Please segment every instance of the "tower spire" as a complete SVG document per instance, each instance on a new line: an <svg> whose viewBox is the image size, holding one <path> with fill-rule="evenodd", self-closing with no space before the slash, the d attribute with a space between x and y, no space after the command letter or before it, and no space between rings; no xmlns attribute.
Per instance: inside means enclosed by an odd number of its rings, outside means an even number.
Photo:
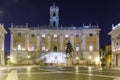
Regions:
<svg viewBox="0 0 120 80"><path fill-rule="evenodd" d="M50 26L55 27L57 29L59 29L59 7L55 6L55 2L53 2L53 4L50 8Z"/></svg>
<svg viewBox="0 0 120 80"><path fill-rule="evenodd" d="M53 7L55 7L55 2L53 2Z"/></svg>

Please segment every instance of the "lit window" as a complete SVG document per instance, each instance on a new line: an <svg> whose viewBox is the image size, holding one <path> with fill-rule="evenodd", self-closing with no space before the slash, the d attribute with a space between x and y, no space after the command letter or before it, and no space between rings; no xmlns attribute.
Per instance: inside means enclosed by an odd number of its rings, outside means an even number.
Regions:
<svg viewBox="0 0 120 80"><path fill-rule="evenodd" d="M45 34L42 34L43 39L45 36Z"/></svg>
<svg viewBox="0 0 120 80"><path fill-rule="evenodd" d="M31 51L34 51L34 45L31 45L30 47Z"/></svg>
<svg viewBox="0 0 120 80"><path fill-rule="evenodd" d="M65 38L68 38L70 36L67 34L66 33Z"/></svg>
<svg viewBox="0 0 120 80"><path fill-rule="evenodd" d="M93 45L90 44L89 47L89 51L93 51Z"/></svg>
<svg viewBox="0 0 120 80"><path fill-rule="evenodd" d="M42 51L45 51L45 46L42 46Z"/></svg>
<svg viewBox="0 0 120 80"><path fill-rule="evenodd" d="M57 34L54 34L54 38L57 38Z"/></svg>
<svg viewBox="0 0 120 80"><path fill-rule="evenodd" d="M21 44L18 44L17 46L17 50L21 50Z"/></svg>
<svg viewBox="0 0 120 80"><path fill-rule="evenodd" d="M77 45L76 49L77 53L79 51L79 47Z"/></svg>

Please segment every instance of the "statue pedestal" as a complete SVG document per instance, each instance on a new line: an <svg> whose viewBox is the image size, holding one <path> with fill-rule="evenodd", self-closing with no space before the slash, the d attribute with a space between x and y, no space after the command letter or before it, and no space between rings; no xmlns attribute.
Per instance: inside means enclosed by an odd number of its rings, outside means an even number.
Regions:
<svg viewBox="0 0 120 80"><path fill-rule="evenodd" d="M72 59L69 57L64 58L66 59L66 66L69 67L67 66L72 66Z"/></svg>

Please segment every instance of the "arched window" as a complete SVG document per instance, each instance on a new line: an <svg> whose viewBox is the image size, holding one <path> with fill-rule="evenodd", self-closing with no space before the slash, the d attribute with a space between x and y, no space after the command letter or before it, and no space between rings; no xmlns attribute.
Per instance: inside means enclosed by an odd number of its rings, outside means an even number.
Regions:
<svg viewBox="0 0 120 80"><path fill-rule="evenodd" d="M53 23L53 26L57 25L56 24L55 20Z"/></svg>
<svg viewBox="0 0 120 80"><path fill-rule="evenodd" d="M55 12L54 11L53 16L56 16Z"/></svg>

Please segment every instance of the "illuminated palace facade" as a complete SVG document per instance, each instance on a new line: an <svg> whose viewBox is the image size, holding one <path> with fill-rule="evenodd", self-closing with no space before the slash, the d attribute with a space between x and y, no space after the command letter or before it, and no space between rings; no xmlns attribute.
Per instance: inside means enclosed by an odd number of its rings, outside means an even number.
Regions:
<svg viewBox="0 0 120 80"><path fill-rule="evenodd" d="M120 23L116 25L114 25L116 26L112 25L112 31L107 34L111 35L111 45L112 53L111 62L112 66L120 66Z"/></svg>
<svg viewBox="0 0 120 80"><path fill-rule="evenodd" d="M0 24L0 65L5 65L5 60L4 56L5 58L4 54L5 56L4 52L5 54L4 47L5 35L6 33L7 35L7 31L4 29L4 25L2 24Z"/></svg>
<svg viewBox="0 0 120 80"><path fill-rule="evenodd" d="M84 59L84 63L87 64L88 62L96 64L99 62L99 33L101 29L100 29L98 25L90 25L86 26L84 25L81 27L74 27L76 26L67 27L59 26L59 7L55 6L55 4L52 4L54 5L50 7L50 25L40 26L32 27L27 24L25 25L14 25L12 24L10 29L11 33L11 37L10 58L11 63L18 64L32 64L40 62L51 63L66 63L65 56L66 58L66 54L65 52L66 48L66 44L69 40L70 41L72 45L74 50L73 55L73 61L74 63L76 59L79 59L78 63L80 63L81 59L83 61Z"/></svg>

